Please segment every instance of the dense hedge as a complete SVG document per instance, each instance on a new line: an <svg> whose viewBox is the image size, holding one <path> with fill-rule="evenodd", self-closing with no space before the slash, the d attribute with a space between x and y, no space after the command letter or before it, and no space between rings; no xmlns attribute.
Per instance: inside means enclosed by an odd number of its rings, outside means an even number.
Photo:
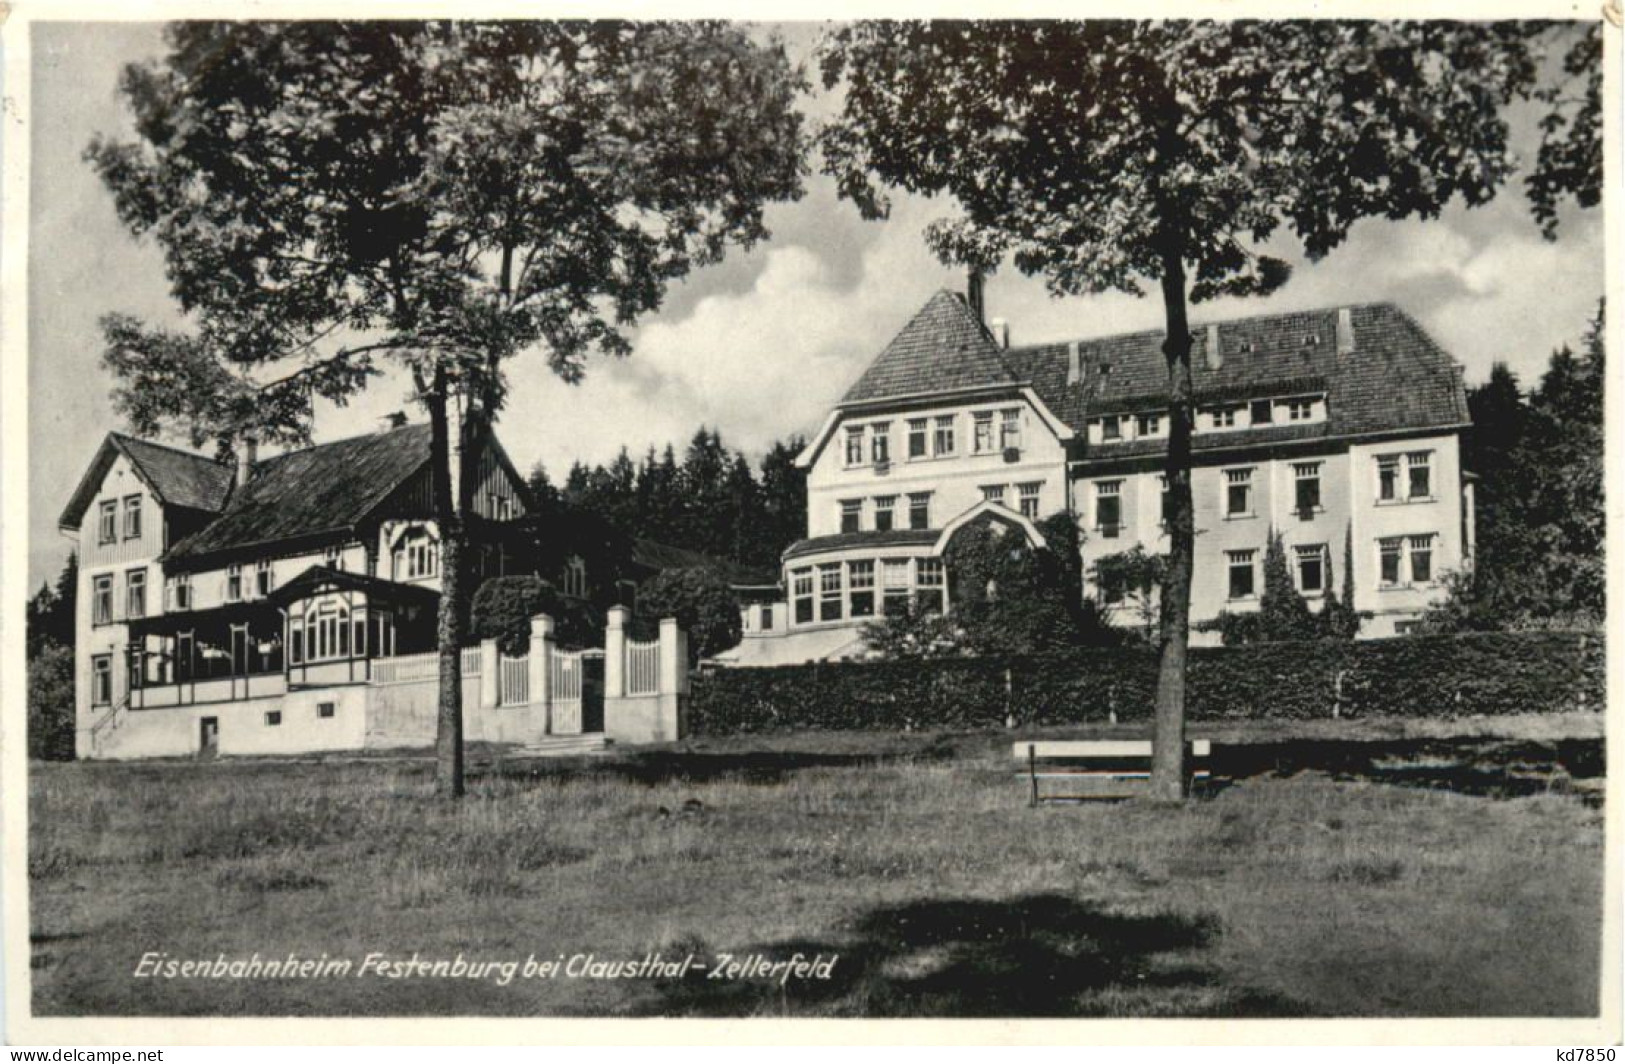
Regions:
<svg viewBox="0 0 1625 1064"><path fill-rule="evenodd" d="M1596 633L1533 632L1426 636L1351 642L1271 643L1191 650L1188 678L1189 716L1196 720L1260 718L1301 719L1379 715L1442 717L1552 712L1605 707L1604 643ZM1154 701L1156 656L1150 649L1088 649L1053 656L810 664L787 667L723 669L699 675L694 682L689 719L697 733L712 734L792 729L877 728L988 728L1012 723L1045 725L1149 719Z"/></svg>

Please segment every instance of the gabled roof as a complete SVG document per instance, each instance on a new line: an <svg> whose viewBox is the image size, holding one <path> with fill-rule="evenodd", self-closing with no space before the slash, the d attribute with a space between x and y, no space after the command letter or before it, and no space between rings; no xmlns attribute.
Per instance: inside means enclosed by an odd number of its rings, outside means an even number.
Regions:
<svg viewBox="0 0 1625 1064"><path fill-rule="evenodd" d="M367 595L370 601L397 604L416 604L432 608L439 602L439 593L431 588L391 581L321 565L313 565L288 582L275 589L264 600L273 605L284 605L332 588L359 591Z"/></svg>
<svg viewBox="0 0 1625 1064"><path fill-rule="evenodd" d="M421 422L382 432L349 438L275 456L257 464L247 484L234 491L223 514L206 527L172 546L163 557L167 563L277 541L310 539L351 530L407 480L427 465L430 455L430 425Z"/></svg>
<svg viewBox="0 0 1625 1064"><path fill-rule="evenodd" d="M162 505L184 507L216 513L225 506L233 478L232 467L201 455L118 433L109 432L59 519L59 528L78 529L111 464L121 455L130 462L137 475Z"/></svg>
<svg viewBox="0 0 1625 1064"><path fill-rule="evenodd" d="M1016 384L1019 380L1001 356L1000 349L961 295L940 289L893 339L843 397L842 405L983 386Z"/></svg>
<svg viewBox="0 0 1625 1064"><path fill-rule="evenodd" d="M1405 312L1390 303L1349 307L1354 344L1352 351L1339 354L1337 340L1338 307L1246 318L1216 323L1221 359L1216 369L1208 362L1209 327L1193 326L1192 370L1197 404L1262 397L1325 393L1329 420L1313 426L1295 427L1293 435L1342 436L1461 425L1469 421L1460 366ZM1082 379L1069 384L1069 344L1064 342L1015 348L1004 354L1013 371L1028 379L1049 408L1081 435L1090 417L1166 407L1167 373L1160 329L1077 341ZM1194 437L1200 444L1227 445L1266 441L1279 427ZM1132 450L1127 443L1091 446L1090 456L1120 455ZM1160 454L1158 441L1135 441Z"/></svg>

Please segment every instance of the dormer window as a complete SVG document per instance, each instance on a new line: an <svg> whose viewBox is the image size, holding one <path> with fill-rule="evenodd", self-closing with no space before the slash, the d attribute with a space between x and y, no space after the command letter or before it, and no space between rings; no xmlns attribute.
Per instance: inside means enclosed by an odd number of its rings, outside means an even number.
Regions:
<svg viewBox="0 0 1625 1064"><path fill-rule="evenodd" d="M1145 438L1162 435L1162 414L1142 414L1138 416L1136 429L1138 437Z"/></svg>
<svg viewBox="0 0 1625 1064"><path fill-rule="evenodd" d="M1310 399L1290 399L1286 402L1288 421L1310 421L1313 417L1314 400Z"/></svg>
<svg viewBox="0 0 1625 1064"><path fill-rule="evenodd" d="M1273 402L1268 399L1251 401L1251 423L1256 426L1270 424L1273 419L1272 412Z"/></svg>
<svg viewBox="0 0 1625 1064"><path fill-rule="evenodd" d="M1102 418L1102 441L1116 441L1121 439L1122 435L1121 418L1114 416Z"/></svg>

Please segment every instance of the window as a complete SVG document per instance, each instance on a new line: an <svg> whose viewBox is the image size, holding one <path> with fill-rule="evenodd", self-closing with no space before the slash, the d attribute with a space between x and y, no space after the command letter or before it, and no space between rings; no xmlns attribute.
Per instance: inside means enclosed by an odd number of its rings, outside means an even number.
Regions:
<svg viewBox="0 0 1625 1064"><path fill-rule="evenodd" d="M272 565L269 559L257 561L255 571L255 592L257 596L263 598L270 594L273 588L273 580Z"/></svg>
<svg viewBox="0 0 1625 1064"><path fill-rule="evenodd" d="M850 617L872 617L875 612L875 562L870 560L848 562L848 583L850 594Z"/></svg>
<svg viewBox="0 0 1625 1064"><path fill-rule="evenodd" d="M759 623L760 630L766 631L774 629L774 612L772 604L761 605L759 614L760 618Z"/></svg>
<svg viewBox="0 0 1625 1064"><path fill-rule="evenodd" d="M1235 427L1238 406L1214 407L1209 413L1212 427L1216 429L1223 429Z"/></svg>
<svg viewBox="0 0 1625 1064"><path fill-rule="evenodd" d="M896 496L879 496L874 499L874 531L891 531L894 526L894 509Z"/></svg>
<svg viewBox="0 0 1625 1064"><path fill-rule="evenodd" d="M1096 501L1096 527L1103 538L1116 538L1119 534L1122 520L1121 497L1122 480L1098 481L1095 485Z"/></svg>
<svg viewBox="0 0 1625 1064"><path fill-rule="evenodd" d="M276 727L281 725L282 721L282 712L279 710L272 710L264 712L264 722L267 727Z"/></svg>
<svg viewBox="0 0 1625 1064"><path fill-rule="evenodd" d="M955 439L954 426L955 418L951 415L945 415L936 417L934 431L933 450L934 456L943 456L952 455L955 450Z"/></svg>
<svg viewBox="0 0 1625 1064"><path fill-rule="evenodd" d="M1394 587L1400 584L1404 540L1399 537L1379 539L1379 587Z"/></svg>
<svg viewBox="0 0 1625 1064"><path fill-rule="evenodd" d="M117 500L104 500L99 505L98 536L98 544L107 544L116 542Z"/></svg>
<svg viewBox="0 0 1625 1064"><path fill-rule="evenodd" d="M1286 404L1289 421L1307 421L1312 419L1313 411L1313 399L1290 399Z"/></svg>
<svg viewBox="0 0 1625 1064"><path fill-rule="evenodd" d="M921 612L945 612L945 574L943 561L939 558L921 558L916 561L917 571L917 601Z"/></svg>
<svg viewBox="0 0 1625 1064"><path fill-rule="evenodd" d="M1230 517L1247 517L1253 515L1252 481L1253 469L1225 470L1226 483L1225 516Z"/></svg>
<svg viewBox="0 0 1625 1064"><path fill-rule="evenodd" d="M1006 489L1005 485L999 484L997 485L984 485L979 487L984 501L1004 504Z"/></svg>
<svg viewBox="0 0 1625 1064"><path fill-rule="evenodd" d="M331 598L320 602L313 611L308 611L303 619L305 644L303 657L306 663L348 657L351 652L351 634L350 611L341 603ZM364 647L357 645L356 651L361 654Z"/></svg>
<svg viewBox="0 0 1625 1064"><path fill-rule="evenodd" d="M1022 515L1030 519L1038 519L1040 511L1040 494L1042 486L1041 482L1019 484L1019 508Z"/></svg>
<svg viewBox="0 0 1625 1064"><path fill-rule="evenodd" d="M142 520L141 499L139 495L126 497L124 501L124 539L139 539L142 534Z"/></svg>
<svg viewBox="0 0 1625 1064"><path fill-rule="evenodd" d="M910 562L906 559L889 558L882 561L882 582L883 608L886 616L900 616L907 614L910 589Z"/></svg>
<svg viewBox="0 0 1625 1064"><path fill-rule="evenodd" d="M1321 508L1320 479L1321 463L1317 462L1293 463L1295 487L1295 509L1302 517L1307 517Z"/></svg>
<svg viewBox="0 0 1625 1064"><path fill-rule="evenodd" d="M1022 445L1020 415L1020 409L1009 409L1001 411L1000 417L1000 446L1001 450L1019 449Z"/></svg>
<svg viewBox="0 0 1625 1064"><path fill-rule="evenodd" d="M146 616L146 581L147 573L143 568L126 572L126 615L129 620Z"/></svg>
<svg viewBox="0 0 1625 1064"><path fill-rule="evenodd" d="M1396 636L1403 636L1417 634L1420 629L1420 622L1416 620L1407 620L1403 621L1396 621L1394 625L1394 631Z"/></svg>
<svg viewBox="0 0 1625 1064"><path fill-rule="evenodd" d="M819 566L819 620L824 621L840 620L842 616L842 565L837 563Z"/></svg>
<svg viewBox="0 0 1625 1064"><path fill-rule="evenodd" d="M1121 439L1122 433L1122 421L1120 417L1113 416L1101 419L1102 441L1115 441Z"/></svg>
<svg viewBox="0 0 1625 1064"><path fill-rule="evenodd" d="M791 582L795 624L811 623L814 619L813 596L813 570L804 568L792 572Z"/></svg>
<svg viewBox="0 0 1625 1064"><path fill-rule="evenodd" d="M228 568L226 586L226 598L228 602L240 602L243 596L242 567L240 563L233 563Z"/></svg>
<svg viewBox="0 0 1625 1064"><path fill-rule="evenodd" d="M92 615L93 623L98 625L111 623L113 619L113 575L102 575L93 578L93 606Z"/></svg>
<svg viewBox="0 0 1625 1064"><path fill-rule="evenodd" d="M1378 485L1378 501L1396 501L1398 496L1399 458L1396 454L1377 457Z"/></svg>
<svg viewBox="0 0 1625 1064"><path fill-rule="evenodd" d="M1271 424L1272 420L1272 401L1267 399L1255 400L1251 402L1251 422L1254 426Z"/></svg>
<svg viewBox="0 0 1625 1064"><path fill-rule="evenodd" d="M1413 452L1406 455L1408 499L1423 499L1432 497L1431 482L1431 452Z"/></svg>
<svg viewBox="0 0 1625 1064"><path fill-rule="evenodd" d="M1252 598L1255 592L1254 565L1254 551L1250 550L1226 552L1228 567L1228 596L1231 600Z"/></svg>
<svg viewBox="0 0 1625 1064"><path fill-rule="evenodd" d="M840 532L845 533L854 533L861 530L862 500L841 500L840 505Z"/></svg>
<svg viewBox="0 0 1625 1064"><path fill-rule="evenodd" d="M324 565L328 568L338 571L342 571L344 567L342 546L328 546L324 552Z"/></svg>
<svg viewBox="0 0 1625 1064"><path fill-rule="evenodd" d="M1411 583L1416 584L1427 584L1432 582L1432 535L1408 536Z"/></svg>
<svg viewBox="0 0 1625 1064"><path fill-rule="evenodd" d="M889 422L871 426L871 459L876 466L888 465L890 460L889 455Z"/></svg>
<svg viewBox="0 0 1625 1064"><path fill-rule="evenodd" d="M190 609L192 604L190 578L189 574L179 574L169 580L170 600L173 609L182 611Z"/></svg>
<svg viewBox="0 0 1625 1064"><path fill-rule="evenodd" d="M927 454L927 435L928 423L927 419L911 419L907 422L908 432L908 459L924 458Z"/></svg>
<svg viewBox="0 0 1625 1064"><path fill-rule="evenodd" d="M1158 475L1160 502L1160 523L1165 527L1170 523L1172 511L1172 493L1166 475Z"/></svg>
<svg viewBox="0 0 1625 1064"><path fill-rule="evenodd" d="M1323 594L1326 589L1326 547L1323 543L1313 545L1300 545L1295 547L1299 591L1307 595Z"/></svg>
<svg viewBox="0 0 1625 1064"><path fill-rule="evenodd" d="M909 528L917 530L930 529L930 510L931 492L909 494Z"/></svg>
<svg viewBox="0 0 1625 1064"><path fill-rule="evenodd" d="M864 429L860 426L851 426L846 429L845 446L845 465L849 468L863 464L863 453Z"/></svg>
<svg viewBox="0 0 1625 1064"><path fill-rule="evenodd" d="M327 701L317 703L317 715L319 719L333 719L336 715L336 703Z"/></svg>
<svg viewBox="0 0 1625 1064"><path fill-rule="evenodd" d="M587 574L584 560L578 556L572 556L565 563L562 573L562 590L565 595L581 599L587 598Z"/></svg>
<svg viewBox="0 0 1625 1064"><path fill-rule="evenodd" d="M994 448L994 436L993 415L992 411L976 412L973 416L973 452L977 454L990 453Z"/></svg>
<svg viewBox="0 0 1625 1064"><path fill-rule="evenodd" d="M1139 437L1153 437L1161 434L1161 424L1162 416L1158 414L1140 414L1137 419L1137 426L1136 430Z"/></svg>
<svg viewBox="0 0 1625 1064"><path fill-rule="evenodd" d="M397 579L416 579L434 576L438 569L438 543L424 530L419 528L407 533L398 540L395 550L395 570Z"/></svg>
<svg viewBox="0 0 1625 1064"><path fill-rule="evenodd" d="M92 656L92 675L91 694L92 704L96 706L110 705L112 701L112 655L103 655Z"/></svg>

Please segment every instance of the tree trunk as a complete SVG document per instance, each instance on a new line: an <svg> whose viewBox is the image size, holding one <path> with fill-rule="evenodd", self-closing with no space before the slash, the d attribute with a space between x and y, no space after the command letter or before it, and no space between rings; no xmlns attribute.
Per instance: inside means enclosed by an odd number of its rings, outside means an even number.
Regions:
<svg viewBox="0 0 1625 1064"><path fill-rule="evenodd" d="M1172 509L1168 516L1170 553L1162 595L1159 666L1156 696L1150 794L1157 800L1180 801L1185 797L1185 701L1188 630L1194 547L1194 521L1191 482L1191 439L1194 415L1190 333L1187 315L1184 266L1179 249L1164 251L1161 283L1166 317L1165 357L1168 370L1170 430L1165 471Z"/></svg>
<svg viewBox="0 0 1625 1064"><path fill-rule="evenodd" d="M461 500L453 495L451 461L460 461L466 453L459 417L457 446L453 447L448 416L448 392L444 371L437 368L427 400L431 422L431 471L433 511L440 540L440 567L441 589L437 618L437 649L439 657L439 682L436 745L435 792L443 797L460 798L465 792L462 696L461 650L463 638L461 602L464 535ZM466 485L467 476L458 477L460 487Z"/></svg>

